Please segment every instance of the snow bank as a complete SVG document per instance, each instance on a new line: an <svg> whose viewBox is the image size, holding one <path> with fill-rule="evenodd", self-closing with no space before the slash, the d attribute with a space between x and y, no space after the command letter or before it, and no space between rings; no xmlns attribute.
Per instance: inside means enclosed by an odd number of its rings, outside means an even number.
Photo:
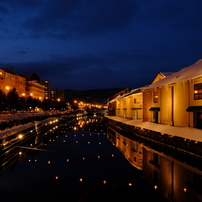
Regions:
<svg viewBox="0 0 202 202"><path fill-rule="evenodd" d="M197 141L201 141L202 143L202 130L200 129L193 128L187 127L180 127L167 125L159 124L148 122L144 122L141 120L132 120L121 117L115 116L106 116L107 118L124 123L129 125L133 125L137 127L143 128L159 132L163 135L164 134L168 134L174 136L183 137L183 138L192 140Z"/></svg>

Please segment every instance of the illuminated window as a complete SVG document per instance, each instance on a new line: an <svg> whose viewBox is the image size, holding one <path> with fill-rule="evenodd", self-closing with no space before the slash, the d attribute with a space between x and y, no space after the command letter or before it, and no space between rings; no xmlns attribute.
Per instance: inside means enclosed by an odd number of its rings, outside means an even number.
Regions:
<svg viewBox="0 0 202 202"><path fill-rule="evenodd" d="M153 101L154 103L158 103L158 92L153 92Z"/></svg>
<svg viewBox="0 0 202 202"><path fill-rule="evenodd" d="M202 83L198 83L200 84L194 84L194 98L195 100L202 99Z"/></svg>
<svg viewBox="0 0 202 202"><path fill-rule="evenodd" d="M134 141L133 140L132 150L136 152L138 151L138 142Z"/></svg>

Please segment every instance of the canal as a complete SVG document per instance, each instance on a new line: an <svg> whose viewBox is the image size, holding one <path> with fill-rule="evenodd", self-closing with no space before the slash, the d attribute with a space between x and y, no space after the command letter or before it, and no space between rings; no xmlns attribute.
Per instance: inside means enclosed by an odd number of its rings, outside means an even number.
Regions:
<svg viewBox="0 0 202 202"><path fill-rule="evenodd" d="M20 143L2 153L1 163L0 190L0 196L2 201L55 201L68 201L72 202L77 201L132 201L168 201L160 195L158 191L151 187L147 181L142 178L142 171L133 166L129 162L120 151L107 137L107 130L104 124L102 117L81 117L69 120L64 120L56 124L44 131L39 132L34 136L21 144Z"/></svg>

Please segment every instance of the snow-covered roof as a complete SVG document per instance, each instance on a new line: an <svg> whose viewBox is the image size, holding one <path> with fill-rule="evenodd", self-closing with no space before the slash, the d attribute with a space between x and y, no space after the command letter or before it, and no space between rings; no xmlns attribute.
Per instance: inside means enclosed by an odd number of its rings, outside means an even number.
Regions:
<svg viewBox="0 0 202 202"><path fill-rule="evenodd" d="M180 81L187 80L192 78L196 78L202 76L202 59L200 60L199 60L195 63L194 64L184 68L179 71L172 74L163 79L151 84L144 88L145 89L147 89L155 87L164 85L169 84L175 83Z"/></svg>
<svg viewBox="0 0 202 202"><path fill-rule="evenodd" d="M142 88L143 88L142 86L141 88L133 89L129 92L125 94L121 95L118 96L111 100L109 101L112 102L118 100L133 94L140 93Z"/></svg>

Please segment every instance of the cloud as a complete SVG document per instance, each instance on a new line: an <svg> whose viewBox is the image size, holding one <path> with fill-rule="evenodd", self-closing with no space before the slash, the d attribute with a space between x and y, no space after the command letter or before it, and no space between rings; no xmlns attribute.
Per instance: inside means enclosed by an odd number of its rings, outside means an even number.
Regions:
<svg viewBox="0 0 202 202"><path fill-rule="evenodd" d="M34 17L30 17L23 23L23 27L28 30L31 30L32 34L40 36L38 34L45 36L63 38L76 35L101 34L100 33L119 29L125 26L133 19L136 6L135 2L132 0L100 0L96 1L68 0L70 1L62 0L52 0L47 4L45 4L39 13Z"/></svg>
<svg viewBox="0 0 202 202"><path fill-rule="evenodd" d="M3 5L0 5L0 14L7 14L8 13L8 9Z"/></svg>
<svg viewBox="0 0 202 202"><path fill-rule="evenodd" d="M22 50L14 52L17 54L27 54L29 52Z"/></svg>
<svg viewBox="0 0 202 202"><path fill-rule="evenodd" d="M31 0L1 0L1 3L3 3L11 7L16 8L21 8L23 7L29 9L27 8L32 8L37 6L42 5L43 0L33 0L35 1Z"/></svg>

